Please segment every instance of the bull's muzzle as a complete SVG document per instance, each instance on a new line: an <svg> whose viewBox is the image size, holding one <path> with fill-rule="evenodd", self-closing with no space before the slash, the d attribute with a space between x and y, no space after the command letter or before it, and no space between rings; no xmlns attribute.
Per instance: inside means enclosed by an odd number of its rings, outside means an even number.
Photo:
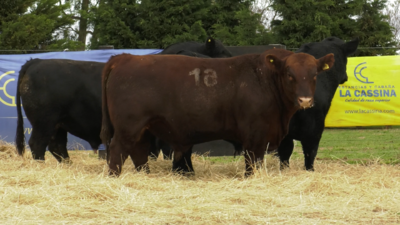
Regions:
<svg viewBox="0 0 400 225"><path fill-rule="evenodd" d="M302 97L300 97L299 96L298 101L300 108L303 108L304 109L312 107L312 98Z"/></svg>

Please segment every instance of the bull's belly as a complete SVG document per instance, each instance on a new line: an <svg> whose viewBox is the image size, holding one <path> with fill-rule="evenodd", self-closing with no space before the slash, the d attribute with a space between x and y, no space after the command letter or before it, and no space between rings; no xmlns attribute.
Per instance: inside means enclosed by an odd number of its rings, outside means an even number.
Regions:
<svg viewBox="0 0 400 225"><path fill-rule="evenodd" d="M102 123L93 123L94 121L90 122L87 119L85 123L75 121L67 120L68 121L63 121L57 125L60 127L67 131L67 132L88 142L91 144L94 143L94 145L98 144L99 145L101 141L99 136L101 128L100 125Z"/></svg>
<svg viewBox="0 0 400 225"><path fill-rule="evenodd" d="M181 145L192 145L220 139L233 140L239 141L238 137L237 137L233 131L225 128L222 123L218 122L212 123L204 123L194 124L190 125L190 122L182 123L177 123L167 122L167 120L161 120L156 123L152 123L148 128L154 135L167 142L173 144L173 143Z"/></svg>

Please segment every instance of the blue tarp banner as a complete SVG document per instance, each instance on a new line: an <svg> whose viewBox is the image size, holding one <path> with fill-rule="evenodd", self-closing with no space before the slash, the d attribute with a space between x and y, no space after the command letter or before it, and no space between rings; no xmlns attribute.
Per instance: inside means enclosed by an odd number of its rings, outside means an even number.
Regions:
<svg viewBox="0 0 400 225"><path fill-rule="evenodd" d="M17 83L20 67L32 58L49 59L67 59L85 61L107 62L110 57L114 55L125 53L136 55L158 54L161 50L155 49L127 49L125 50L99 50L70 52L56 52L33 54L9 55L0 55L0 139L9 142L14 142L17 122L16 97ZM85 141L69 134L68 137L68 149L91 149L90 145ZM24 124L26 140L29 140L32 129L31 125L24 115Z"/></svg>

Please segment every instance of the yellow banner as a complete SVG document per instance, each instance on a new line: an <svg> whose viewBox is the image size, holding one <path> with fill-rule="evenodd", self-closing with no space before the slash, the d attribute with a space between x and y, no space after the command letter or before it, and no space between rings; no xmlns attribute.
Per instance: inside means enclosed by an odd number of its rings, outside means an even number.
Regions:
<svg viewBox="0 0 400 225"><path fill-rule="evenodd" d="M369 126L384 125L400 125L400 56L378 56L376 57L360 57L348 58L347 70L348 80L345 84L339 86L334 96L330 110L325 121L325 127Z"/></svg>

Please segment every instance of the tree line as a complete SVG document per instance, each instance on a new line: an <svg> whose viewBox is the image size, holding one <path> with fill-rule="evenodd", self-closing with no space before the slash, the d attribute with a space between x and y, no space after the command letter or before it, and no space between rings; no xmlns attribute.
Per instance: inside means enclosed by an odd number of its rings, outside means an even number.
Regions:
<svg viewBox="0 0 400 225"><path fill-rule="evenodd" d="M345 40L360 38L360 48L356 55L386 55L395 54L395 47L399 45L399 17L398 12L400 0L390 4L385 0L219 0L58 0L1 0L0 5L0 50L59 50L66 49L73 50L96 49L102 45L112 45L116 48L164 48L173 43L185 41L196 41L203 42L209 36L219 39L227 46L282 44L293 50L308 42L320 41L329 36L336 36Z"/></svg>

